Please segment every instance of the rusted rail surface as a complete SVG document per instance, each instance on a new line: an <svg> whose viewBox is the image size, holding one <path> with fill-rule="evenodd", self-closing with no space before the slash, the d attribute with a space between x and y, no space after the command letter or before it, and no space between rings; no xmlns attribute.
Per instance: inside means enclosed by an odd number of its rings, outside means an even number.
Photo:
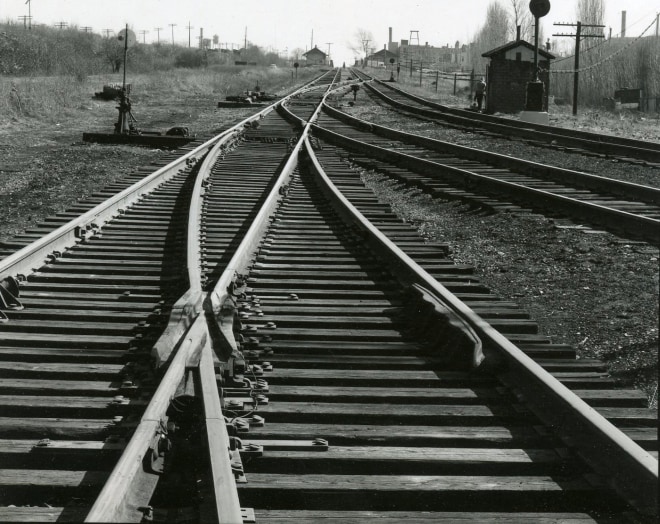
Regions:
<svg viewBox="0 0 660 524"><path fill-rule="evenodd" d="M548 126L489 115L463 109L453 108L444 105L407 92L399 87L377 80L364 84L367 90L386 103L402 111L429 119L442 120L445 124L464 129L475 130L481 129L490 133L495 133L505 136L516 136L539 145L543 144L563 151L612 157L627 161L655 165L660 165L660 143L613 136L572 129ZM350 70L361 80L371 80L370 76L358 70Z"/></svg>
<svg viewBox="0 0 660 524"><path fill-rule="evenodd" d="M534 323L513 304L496 299L473 277L471 268L453 264L444 245L427 245L367 190L343 160L345 151L309 138L310 122L318 120L322 94L309 90L279 109L243 125L239 138L210 145L210 154L160 187L57 260L79 249L104 246L94 268L103 269L102 258L140 238L143 252L128 257L140 261L133 275L125 263L114 263L117 281L105 282L114 294L98 298L90 287L84 307L100 309L104 320L137 298L145 312L158 305L159 327L120 342L110 321L103 338L89 326L90 334L74 352L70 333L60 339L55 325L49 340L3 347L4 362L56 363L49 372L62 374L57 383L39 383L25 363L7 365L4 372L30 379L11 387L46 388L53 402L42 402L54 417L84 405L92 421L70 419L77 441L66 435L67 420L46 427L53 437L40 447L53 461L48 468L27 437L17 451L13 442L2 447L2 458L12 458L8 471L54 482L60 491L49 508L23 484L8 488L18 504L0 509L0 520L118 521L280 522L357 521L376 516L384 522L436 520L586 522L652 513L658 462L605 419L636 426L631 435L651 449L656 443L644 426L655 416L639 408L640 396L605 379L597 363L575 364L571 348L554 346L534 332ZM106 441L108 404L95 397L113 398L113 408L129 410L131 417L113 421L124 437ZM611 465L596 460L575 432L597 435ZM6 419L0 421L2 439L24 430ZM63 408L75 395L61 396L62 383L79 390L81 399ZM71 381L74 375L87 377L98 364L97 384ZM554 432L554 415L573 422L566 432ZM114 227L116 221L132 219L132 234ZM579 395L591 400L601 414L587 408ZM552 376L553 372L575 391L573 395ZM3 415L16 413L6 397ZM333 71L327 78L328 87L340 80ZM15 467L31 459L32 472ZM136 306L127 316L134 322L141 310ZM52 296L54 307L62 310L61 296ZM633 495L625 486L632 478L637 488ZM607 403L614 397L621 407L618 412ZM35 411L34 418L45 424L48 418ZM193 196L184 199L175 182ZM89 456L98 462L90 473ZM120 386L126 398L114 398ZM628 477L616 470L623 463ZM31 273L27 285L38 284Z"/></svg>

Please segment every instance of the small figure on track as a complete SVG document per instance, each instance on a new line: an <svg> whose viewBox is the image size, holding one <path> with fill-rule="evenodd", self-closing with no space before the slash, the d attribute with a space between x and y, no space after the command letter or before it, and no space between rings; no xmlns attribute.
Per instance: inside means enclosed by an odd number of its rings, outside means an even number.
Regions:
<svg viewBox="0 0 660 524"><path fill-rule="evenodd" d="M477 109L480 113L482 109L482 105L486 90L486 84L484 78L481 78L476 85L475 95L475 99L477 103Z"/></svg>
<svg viewBox="0 0 660 524"><path fill-rule="evenodd" d="M351 87L352 92L353 91L354 100L355 102L357 98L357 94L360 88L361 87L357 84L352 84Z"/></svg>

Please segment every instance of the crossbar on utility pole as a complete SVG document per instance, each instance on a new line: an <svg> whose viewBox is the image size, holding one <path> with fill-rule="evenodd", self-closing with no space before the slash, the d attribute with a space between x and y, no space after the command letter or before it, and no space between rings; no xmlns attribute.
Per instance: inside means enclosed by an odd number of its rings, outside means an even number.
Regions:
<svg viewBox="0 0 660 524"><path fill-rule="evenodd" d="M579 64L580 44L581 38L604 38L604 34L582 34L582 28L604 28L604 25L592 24L582 24L579 20L576 24L566 23L554 23L555 26L565 26L576 27L576 34L553 34L553 36L570 37L575 37L576 39L575 51L573 100L573 106L572 115L577 116L578 100L579 74Z"/></svg>

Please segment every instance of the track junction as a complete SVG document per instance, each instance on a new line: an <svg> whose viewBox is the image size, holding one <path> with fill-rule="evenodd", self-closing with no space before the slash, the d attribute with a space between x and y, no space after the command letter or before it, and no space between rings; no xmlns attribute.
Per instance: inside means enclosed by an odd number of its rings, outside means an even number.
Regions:
<svg viewBox="0 0 660 524"><path fill-rule="evenodd" d="M137 173L92 201L4 245L0 265L4 321L0 325L0 484L2 521L175 522L348 522L379 518L379 522L462 521L485 522L650 522L657 517L657 412L645 408L645 396L610 379L601 361L576 360L574 348L551 343L517 304L499 298L478 282L470 266L454 264L445 244L428 244L365 187L351 164L372 165L418 187L499 208L523 206L594 219L599 226L658 243L658 191L500 157L387 130L343 116L326 101L350 93L350 85L334 70L218 136L190 145L153 173Z"/></svg>

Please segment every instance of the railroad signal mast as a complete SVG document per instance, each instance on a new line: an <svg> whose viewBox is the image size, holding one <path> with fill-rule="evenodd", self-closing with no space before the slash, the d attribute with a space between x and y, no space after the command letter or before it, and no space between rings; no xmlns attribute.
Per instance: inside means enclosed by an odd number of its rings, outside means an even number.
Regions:
<svg viewBox="0 0 660 524"><path fill-rule="evenodd" d="M31 22L32 18L31 11L31 1L33 0L26 0L26 2L25 2L28 6L28 14L27 18L28 24L28 29L32 30L31 29Z"/></svg>
<svg viewBox="0 0 660 524"><path fill-rule="evenodd" d="M582 38L605 38L601 30L601 34L582 34L582 28L604 28L604 25L592 24L582 24L579 20L576 24L568 23L554 23L555 26L567 26L576 28L576 32L573 34L557 33L552 36L571 37L575 37L576 39L574 58L575 58L574 67L574 81L572 114L577 116L578 104L579 70L580 42Z"/></svg>
<svg viewBox="0 0 660 524"><path fill-rule="evenodd" d="M539 19L547 15L550 10L550 0L531 0L529 4L530 11L534 17L535 27L534 48L533 79L527 83L525 113L530 113L528 118L539 118L542 116L547 118L547 113L543 115L543 102L545 86L539 78L538 53L539 37Z"/></svg>
<svg viewBox="0 0 660 524"><path fill-rule="evenodd" d="M131 105L126 88L126 65L128 48L136 44L136 40L135 33L128 29L128 23L125 28L119 32L117 39L124 44L123 65L123 77L122 88L119 97L119 105L117 108L119 112L118 120L115 126L115 134L129 134L137 122L131 112Z"/></svg>

